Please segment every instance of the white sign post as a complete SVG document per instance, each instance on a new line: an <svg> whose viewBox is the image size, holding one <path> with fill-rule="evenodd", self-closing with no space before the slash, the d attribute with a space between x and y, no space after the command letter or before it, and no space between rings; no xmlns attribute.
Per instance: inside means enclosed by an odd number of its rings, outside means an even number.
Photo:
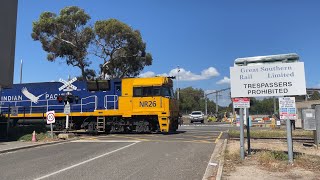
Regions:
<svg viewBox="0 0 320 180"><path fill-rule="evenodd" d="M47 124L50 124L51 130L51 137L53 140L53 125L51 124L55 123L55 111L48 111L47 113L46 111L46 116Z"/></svg>
<svg viewBox="0 0 320 180"><path fill-rule="evenodd" d="M288 149L288 153L289 163L293 163L293 151L292 134L291 119L295 119L296 117L296 110L295 101L295 97L281 97L283 98L279 98L279 103L280 119L286 119L287 127L287 137Z"/></svg>

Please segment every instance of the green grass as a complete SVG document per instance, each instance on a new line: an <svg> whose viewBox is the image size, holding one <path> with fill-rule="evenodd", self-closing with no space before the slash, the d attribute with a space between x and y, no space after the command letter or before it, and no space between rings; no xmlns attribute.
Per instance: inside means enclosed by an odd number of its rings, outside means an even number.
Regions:
<svg viewBox="0 0 320 180"><path fill-rule="evenodd" d="M278 130L274 130L268 129L270 130L251 130L250 133L250 137L253 138L283 138L287 137L287 133L286 130L282 129ZM292 136L294 137L298 137L313 138L313 133L312 131L296 130L292 132ZM239 138L240 136L240 131L238 130L230 130L229 132L229 136L232 138ZM247 136L246 129L245 132L244 136L246 137Z"/></svg>
<svg viewBox="0 0 320 180"><path fill-rule="evenodd" d="M37 135L36 134L37 139L41 140L45 138L47 133L45 127L42 125L25 125L27 126L22 126L10 127L9 130L9 140L16 141L16 140L27 141L31 141L32 139L32 135L33 131L36 131Z"/></svg>
<svg viewBox="0 0 320 180"><path fill-rule="evenodd" d="M50 134L46 133L36 133L36 137L37 141L41 141L50 137L51 137ZM27 134L22 136L17 140L20 141L32 141L32 134Z"/></svg>
<svg viewBox="0 0 320 180"><path fill-rule="evenodd" d="M266 163L266 162L281 161L286 161L288 160L288 156L285 152L279 151L263 151L259 153L258 152L258 156L259 162Z"/></svg>

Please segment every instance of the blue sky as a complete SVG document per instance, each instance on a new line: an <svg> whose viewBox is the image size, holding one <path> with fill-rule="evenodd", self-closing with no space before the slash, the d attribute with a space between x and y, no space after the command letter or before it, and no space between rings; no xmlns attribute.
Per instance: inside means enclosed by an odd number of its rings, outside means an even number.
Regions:
<svg viewBox="0 0 320 180"><path fill-rule="evenodd" d="M145 68L142 75L156 75L160 74L177 75L177 66L180 67L180 77L179 86L183 88L189 86L206 90L216 90L229 87L229 67L233 65L235 59L241 57L291 53L297 53L305 64L307 87L320 87L319 55L320 49L320 1L284 0L280 1L274 0L257 1L251 0L192 0L124 0L120 1L98 0L67 0L63 1L45 0L37 1L19 0L16 46L14 83L19 83L20 59L24 60L23 77L23 82L42 82L56 80L60 78L66 79L68 75L75 76L81 75L77 68L67 66L60 59L53 63L46 60L46 53L42 50L40 42L31 40L32 22L37 20L42 12L47 11L58 13L64 7L74 5L84 9L92 18L89 24L93 25L96 20L115 18L141 31L143 39L147 44L147 51L153 55L153 65ZM94 57L92 61L102 61Z"/></svg>

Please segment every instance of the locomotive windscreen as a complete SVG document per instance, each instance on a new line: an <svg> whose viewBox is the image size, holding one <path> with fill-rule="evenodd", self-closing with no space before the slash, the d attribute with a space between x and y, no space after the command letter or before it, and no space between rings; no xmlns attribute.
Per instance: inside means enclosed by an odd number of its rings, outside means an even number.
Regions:
<svg viewBox="0 0 320 180"><path fill-rule="evenodd" d="M110 89L110 81L108 80L101 80L97 81L87 81L87 87L88 91L109 91Z"/></svg>

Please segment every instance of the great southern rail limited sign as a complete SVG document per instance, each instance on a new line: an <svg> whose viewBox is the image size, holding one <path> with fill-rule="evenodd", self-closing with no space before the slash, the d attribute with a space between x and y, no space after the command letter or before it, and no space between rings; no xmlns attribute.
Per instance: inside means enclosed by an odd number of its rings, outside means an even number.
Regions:
<svg viewBox="0 0 320 180"><path fill-rule="evenodd" d="M250 66L240 66L230 67L231 91L231 97L252 97L275 96L306 95L306 88L304 66L304 62L296 62L294 63L276 63L260 65Z"/></svg>

